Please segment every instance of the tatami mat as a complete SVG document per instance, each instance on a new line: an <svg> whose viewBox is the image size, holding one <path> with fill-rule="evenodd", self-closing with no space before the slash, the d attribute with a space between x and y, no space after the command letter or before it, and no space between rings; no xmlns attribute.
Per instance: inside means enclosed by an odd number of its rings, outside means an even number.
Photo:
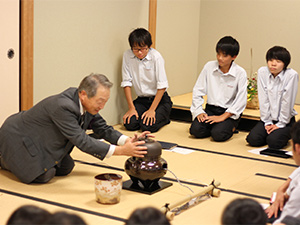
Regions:
<svg viewBox="0 0 300 225"><path fill-rule="evenodd" d="M172 121L169 125L162 128L159 132L155 133L155 139L162 141L174 142L181 146L190 147L196 149L193 153L185 155L173 152L164 151L162 156L168 163L168 168L181 180L182 184L189 186L194 191L200 190L205 184L209 184L214 179L220 181L222 192L220 198L213 198L191 208L175 217L171 224L177 225L186 224L220 224L220 218L225 205L237 197L251 197L262 203L268 203L269 197L296 167L292 159L283 159L252 154L247 151L254 148L247 146L245 139L247 133L240 132L224 143L213 142L210 138L202 139L191 138L188 131L190 123ZM123 224L125 220L135 208L151 205L160 208L165 204L179 200L191 193L188 189L180 185L169 171L161 181L172 182L172 186L152 195L141 194L122 189L121 202L115 205L102 205L95 201L93 181L95 175L106 172L122 174L124 182L129 179L124 170L124 164L128 157L122 156L115 156L102 161L84 153L75 148L71 154L76 161L75 170L67 177L57 177L47 184L33 184L29 185L23 184L7 171L0 170L0 224L4 224L13 210L22 204L35 204L46 208L51 211L66 210L79 214L90 224ZM114 127L130 137L136 132L125 131L121 124ZM291 150L290 144L286 150Z"/></svg>

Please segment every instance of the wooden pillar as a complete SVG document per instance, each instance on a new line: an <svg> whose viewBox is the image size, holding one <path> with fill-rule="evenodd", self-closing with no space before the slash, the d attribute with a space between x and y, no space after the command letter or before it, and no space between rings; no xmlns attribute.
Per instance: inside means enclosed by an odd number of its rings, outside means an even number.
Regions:
<svg viewBox="0 0 300 225"><path fill-rule="evenodd" d="M153 41L152 47L155 48L156 38L156 25L157 9L157 0L149 0L149 31L152 37L152 43Z"/></svg>
<svg viewBox="0 0 300 225"><path fill-rule="evenodd" d="M34 0L21 0L21 49L20 47L21 56L20 73L21 75L20 80L21 84L20 91L20 98L21 102L20 105L21 110L27 110L33 106L33 34L33 20Z"/></svg>

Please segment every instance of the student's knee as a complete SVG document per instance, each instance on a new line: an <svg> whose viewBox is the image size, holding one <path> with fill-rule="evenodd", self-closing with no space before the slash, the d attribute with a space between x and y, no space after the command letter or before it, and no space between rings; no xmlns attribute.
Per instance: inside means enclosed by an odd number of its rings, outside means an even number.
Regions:
<svg viewBox="0 0 300 225"><path fill-rule="evenodd" d="M266 144L266 142L265 138L262 137L258 135L256 135L252 132L250 132L246 138L246 140L249 144L249 145L254 147L258 147L262 146Z"/></svg>
<svg viewBox="0 0 300 225"><path fill-rule="evenodd" d="M211 134L210 135L210 130L205 128L206 127L199 125L201 124L197 122L193 122L191 126L189 131L191 135L192 135L197 138L205 138L210 136Z"/></svg>
<svg viewBox="0 0 300 225"><path fill-rule="evenodd" d="M158 131L161 127L155 124L154 124L150 126L148 124L148 126L144 124L142 124L141 127L142 132L147 131L151 131L149 132L154 133Z"/></svg>
<svg viewBox="0 0 300 225"><path fill-rule="evenodd" d="M130 119L129 123L124 123L124 127L128 130L131 131L135 131L140 129L140 125L138 120L137 120L135 116L132 116Z"/></svg>
<svg viewBox="0 0 300 225"><path fill-rule="evenodd" d="M233 133L234 132L230 132L225 130L213 130L211 133L211 137L212 137L214 141L218 142L222 142L227 140L232 137Z"/></svg>
<svg viewBox="0 0 300 225"><path fill-rule="evenodd" d="M272 148L276 149L280 149L286 146L288 141L289 140L284 140L279 138L274 135L273 137L273 135L269 135L267 138L267 141L266 141L269 147Z"/></svg>
<svg viewBox="0 0 300 225"><path fill-rule="evenodd" d="M128 124L124 124L124 126L127 130L131 131L135 131L140 129L140 125L137 123L130 123Z"/></svg>
<svg viewBox="0 0 300 225"><path fill-rule="evenodd" d="M198 130L195 125L192 124L190 127L189 131L191 135L196 136L194 137L198 137L199 132L199 128Z"/></svg>

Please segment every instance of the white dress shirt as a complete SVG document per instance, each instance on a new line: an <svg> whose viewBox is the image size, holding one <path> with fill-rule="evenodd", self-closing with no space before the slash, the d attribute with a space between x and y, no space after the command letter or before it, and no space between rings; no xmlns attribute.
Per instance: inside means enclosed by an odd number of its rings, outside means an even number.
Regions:
<svg viewBox="0 0 300 225"><path fill-rule="evenodd" d="M281 71L275 78L270 72L267 66L261 67L258 71L258 95L259 99L260 111L261 120L267 125L273 124L272 120L273 121L279 121L275 124L280 128L283 128L289 123L291 118L298 113L294 110L294 106L297 93L299 76L295 70L289 68L284 71Z"/></svg>
<svg viewBox="0 0 300 225"><path fill-rule="evenodd" d="M275 221L274 224L280 223L284 218L284 217L288 215L291 216L298 218L300 218L300 167L299 167L289 176L291 179L291 181L287 190L286 193L289 197L288 201L286 203L283 208L280 218Z"/></svg>
<svg viewBox="0 0 300 225"><path fill-rule="evenodd" d="M105 157L106 158L108 158L112 156L115 150L116 146L116 145L111 144L107 153ZM117 142L117 145L124 145L126 140L127 140L128 136L124 135L121 135ZM80 100L79 99L80 112L82 116L85 112L84 109ZM103 140L98 140L101 141Z"/></svg>
<svg viewBox="0 0 300 225"><path fill-rule="evenodd" d="M135 91L138 96L142 97L146 97L155 96L157 92L157 89L161 89L168 88L168 82L165 70L164 64L164 60L160 53L156 49L150 48L148 53L145 58L141 59L141 60L135 56L131 49L125 51L123 55L122 74L122 79L121 87L134 86Z"/></svg>
<svg viewBox="0 0 300 225"><path fill-rule="evenodd" d="M245 70L234 62L233 61L228 73L223 73L219 68L218 61L211 61L206 64L201 72L193 89L193 98L192 105L190 109L192 113L193 120L200 114L205 112L202 105L204 103L203 96L207 95L207 102L208 104L228 109L225 111L234 114L230 117L233 119L238 119L246 106L247 100L247 75Z"/></svg>

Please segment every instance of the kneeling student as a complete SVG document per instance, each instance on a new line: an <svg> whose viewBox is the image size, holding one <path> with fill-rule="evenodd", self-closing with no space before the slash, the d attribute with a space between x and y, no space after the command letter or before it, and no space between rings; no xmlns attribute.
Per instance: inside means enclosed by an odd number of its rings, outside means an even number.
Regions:
<svg viewBox="0 0 300 225"><path fill-rule="evenodd" d="M285 147L291 137L290 130L295 121L295 116L297 113L294 108L295 101L298 87L298 74L295 70L286 67L289 65L291 58L290 53L284 47L274 46L268 50L266 56L267 66L261 67L258 71L258 93L260 109L260 120L250 132L246 139L251 146L262 146L267 144L271 148L279 149Z"/></svg>
<svg viewBox="0 0 300 225"><path fill-rule="evenodd" d="M214 141L227 141L233 134L238 125L238 122L241 115L246 106L247 100L247 75L245 70L234 62L239 52L239 42L230 36L225 36L219 40L216 46L217 60L208 62L203 68L193 89L193 99L191 109L193 120L190 130L190 134L198 138L212 137ZM205 110L203 109L202 104L204 103L203 96L207 95L207 102Z"/></svg>
<svg viewBox="0 0 300 225"><path fill-rule="evenodd" d="M123 56L122 73L122 81L121 86L124 90L128 106L128 110L123 117L124 125L126 129L131 131L138 130L156 132L162 127L170 123L170 115L172 107L172 102L167 92L168 82L164 66L164 59L158 51L151 47L152 43L151 35L145 28L138 28L130 33L129 38L130 49L124 52ZM131 92L131 87L133 86L138 97L134 100L132 99Z"/></svg>

